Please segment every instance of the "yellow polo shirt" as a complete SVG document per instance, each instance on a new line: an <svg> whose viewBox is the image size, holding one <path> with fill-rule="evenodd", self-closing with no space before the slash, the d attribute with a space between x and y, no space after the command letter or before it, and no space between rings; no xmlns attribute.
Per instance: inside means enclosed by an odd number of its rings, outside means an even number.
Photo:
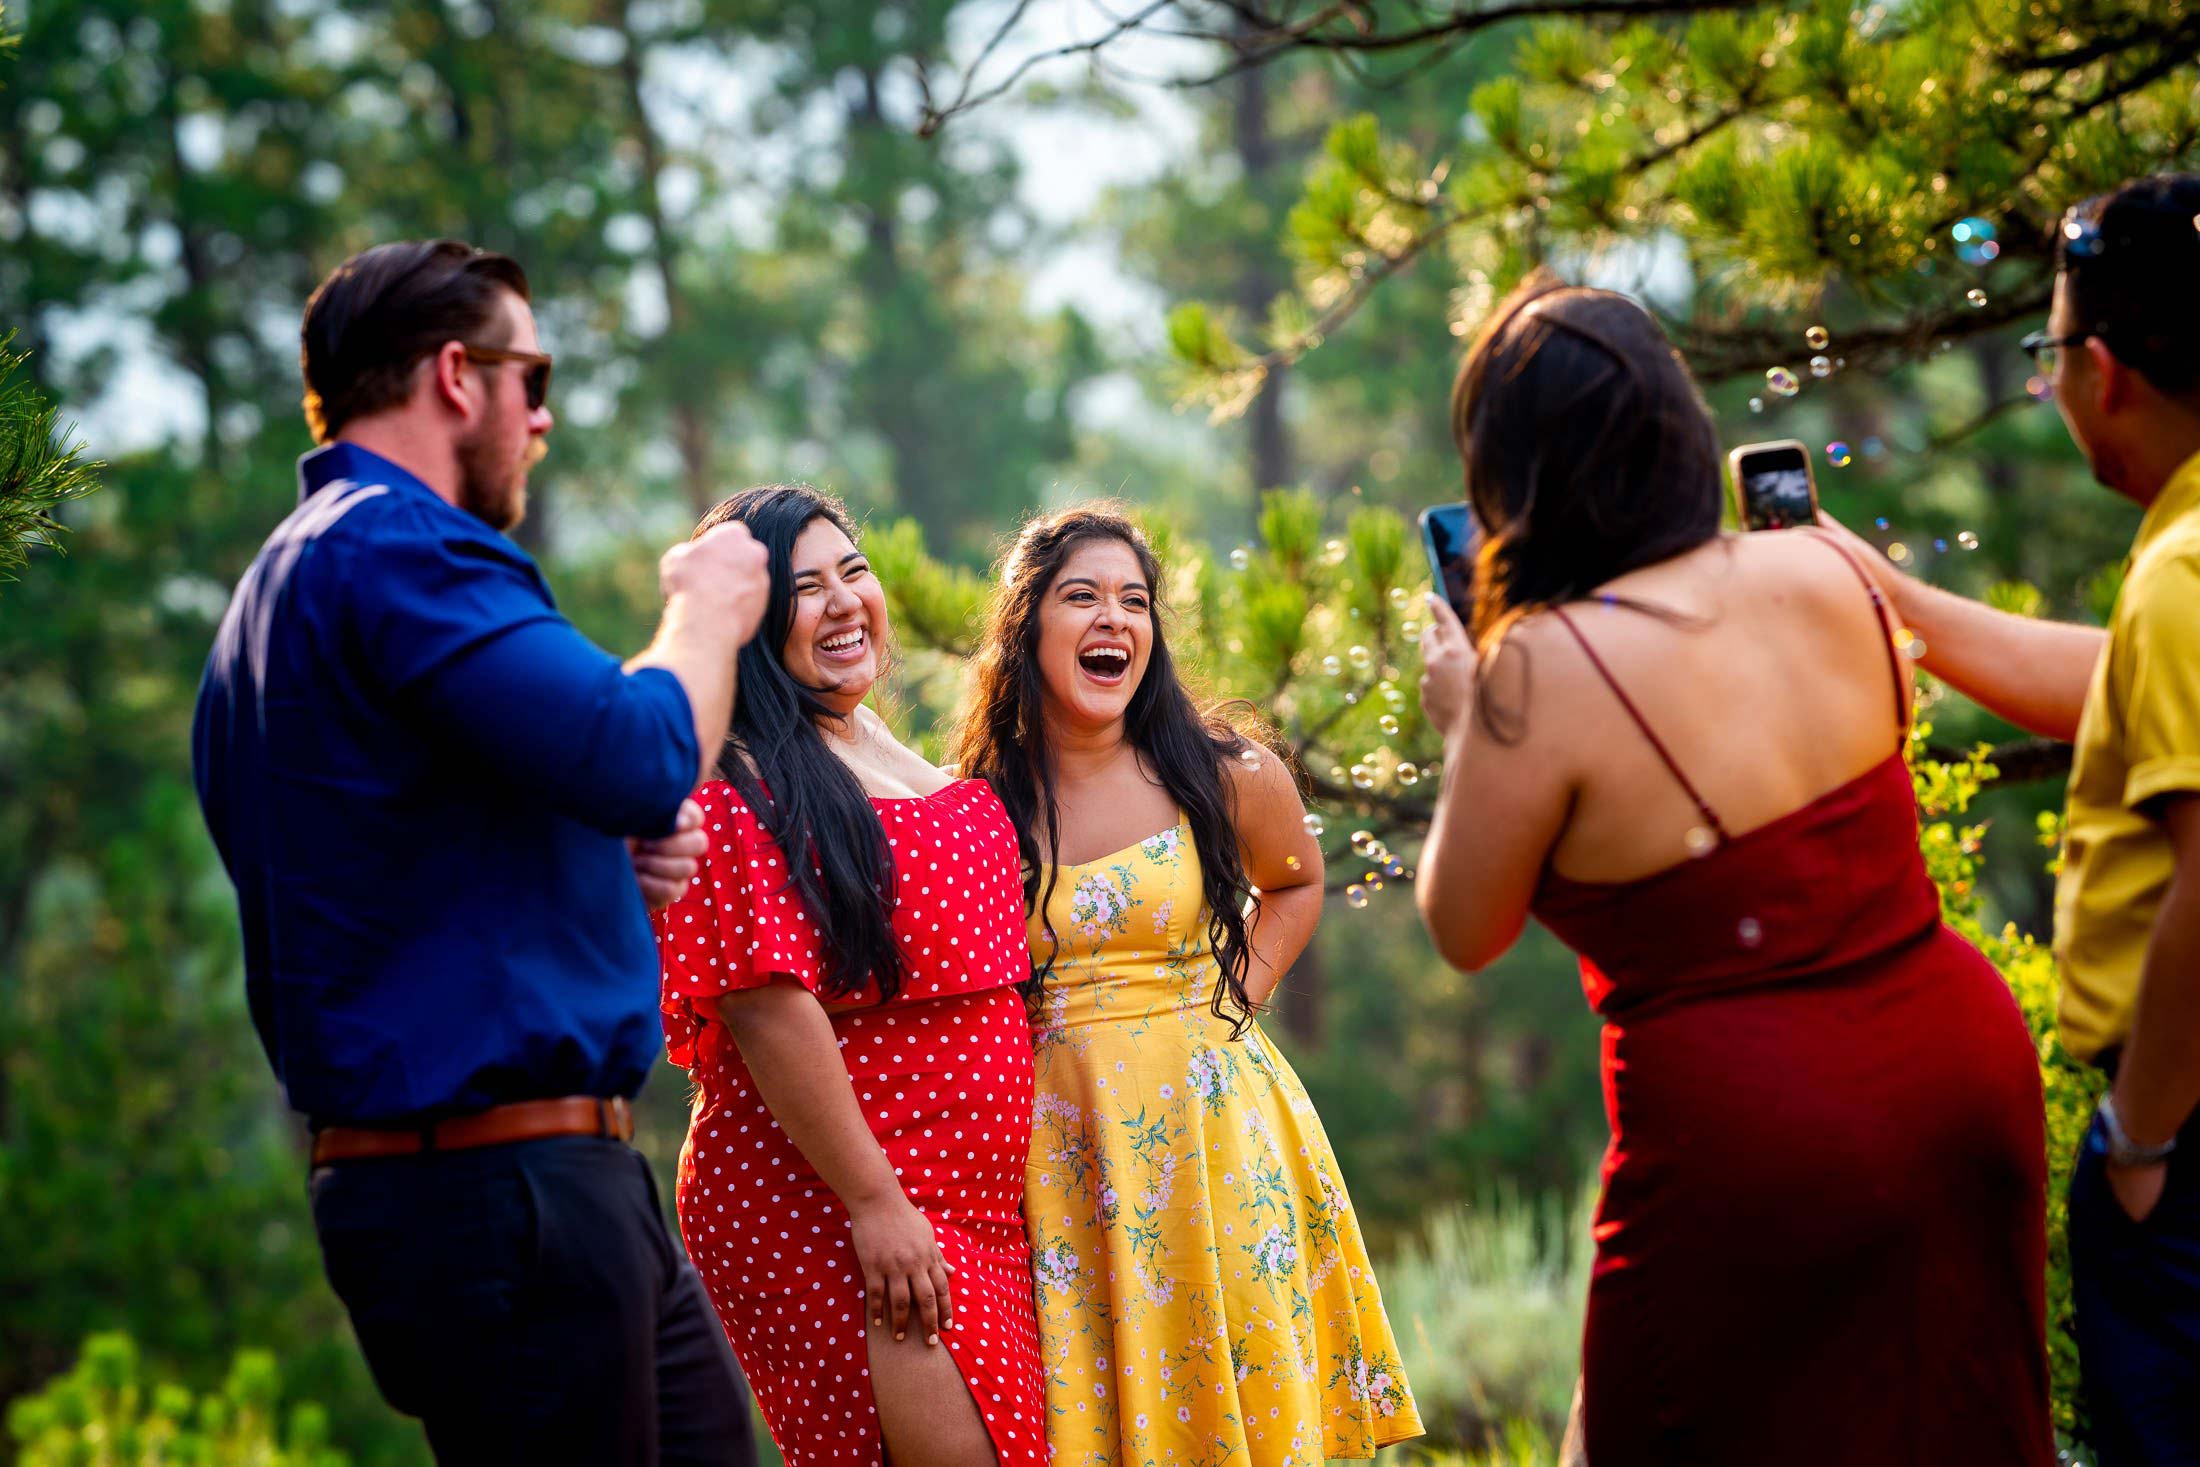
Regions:
<svg viewBox="0 0 2200 1467"><path fill-rule="evenodd" d="M2173 868L2172 846L2149 806L2164 795L2200 792L2200 455L2180 466L2142 519L2110 626L2106 652L2097 665L2080 720L2069 787L2067 837L2056 899L2055 946L2063 983L2058 1019L2065 1047L2084 1061L2128 1037L2146 953Z"/></svg>

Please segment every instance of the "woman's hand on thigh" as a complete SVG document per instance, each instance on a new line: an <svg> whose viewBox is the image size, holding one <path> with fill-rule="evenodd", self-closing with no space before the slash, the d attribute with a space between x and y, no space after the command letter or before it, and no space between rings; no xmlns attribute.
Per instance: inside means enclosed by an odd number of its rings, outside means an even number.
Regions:
<svg viewBox="0 0 2200 1467"><path fill-rule="evenodd" d="M864 1274L867 1317L872 1328L889 1326L896 1340L903 1338L913 1314L927 1345L937 1345L940 1331L951 1327L949 1280L951 1272L928 1219L904 1196L897 1195L851 1213L852 1245Z"/></svg>

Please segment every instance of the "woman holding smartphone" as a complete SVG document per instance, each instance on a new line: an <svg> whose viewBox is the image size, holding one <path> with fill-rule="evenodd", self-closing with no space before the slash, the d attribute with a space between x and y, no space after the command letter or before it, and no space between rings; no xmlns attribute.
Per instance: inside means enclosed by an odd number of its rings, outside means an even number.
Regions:
<svg viewBox="0 0 2200 1467"><path fill-rule="evenodd" d="M1816 530L1722 535L1719 444L1689 374L1652 317L1625 297L1537 278L1503 304L1461 369L1452 404L1469 501L1484 532L1469 627L1434 597L1423 645L1427 715L1447 732L1444 784L1420 864L1416 901L1439 951L1462 970L1486 967L1535 916L1581 954L1586 996L1603 1018L1609 1144L1584 1349L1586 1450L1594 1464L2050 1463L2044 1343L2044 1124L2036 1058L2016 1004L1990 963L1946 927L1920 857L1912 786L1903 760L1911 677L1870 571Z"/></svg>
<svg viewBox="0 0 2200 1467"><path fill-rule="evenodd" d="M1020 1213L1032 1119L1032 1050L1018 985L1027 978L1017 834L989 786L951 778L902 745L864 702L885 664L887 603L840 505L802 486L747 490L716 507L696 531L738 520L768 549L773 600L756 638L742 649L732 729L715 778L697 791L710 844L686 893L657 918L669 1053L698 1086L676 1197L684 1239L789 1466L1038 1467L1047 1460L1028 1247Z"/></svg>
<svg viewBox="0 0 2200 1467"><path fill-rule="evenodd" d="M1322 862L1291 775L1279 758L1195 705L1171 662L1160 609L1161 571L1141 532L1115 511L1086 505L1028 523L1007 554L981 642L975 690L956 742L960 767L998 790L1022 837L1031 962L1037 981L1037 1113L1027 1187L1053 1467L1138 1467L1163 1462L1273 1467L1359 1457L1421 1430L1337 1162L1301 1084L1254 1018L1312 936L1320 915Z"/></svg>

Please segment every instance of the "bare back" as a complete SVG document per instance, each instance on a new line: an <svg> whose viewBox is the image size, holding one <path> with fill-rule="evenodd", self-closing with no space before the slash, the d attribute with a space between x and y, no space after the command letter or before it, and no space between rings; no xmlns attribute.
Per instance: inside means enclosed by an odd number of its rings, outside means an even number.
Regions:
<svg viewBox="0 0 2200 1467"><path fill-rule="evenodd" d="M1887 631L1858 566L1813 532L1728 536L1610 583L1601 599L1569 608L1570 629L1555 613L1532 618L1512 633L1507 650L1487 670L1497 696L1524 710L1523 754L1563 783L1570 799L1549 862L1561 875L1585 882L1623 882L1646 876L1790 813L1872 769L1899 749L1911 690L1907 659L1890 657ZM1678 621L1632 608L1627 601L1660 608Z"/></svg>

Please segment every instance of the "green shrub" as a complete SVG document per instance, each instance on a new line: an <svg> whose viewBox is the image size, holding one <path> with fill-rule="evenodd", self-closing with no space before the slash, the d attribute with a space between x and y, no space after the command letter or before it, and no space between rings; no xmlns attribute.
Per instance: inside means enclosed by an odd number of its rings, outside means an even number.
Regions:
<svg viewBox="0 0 2200 1467"><path fill-rule="evenodd" d="M19 1467L346 1467L347 1457L329 1447L326 1413L315 1403L294 1403L281 1433L276 1429L282 1394L275 1357L264 1351L240 1351L222 1388L197 1397L179 1384L145 1378L137 1345L125 1334L92 1335L75 1366L37 1393L12 1402L7 1411L7 1431L19 1448Z"/></svg>
<svg viewBox="0 0 2200 1467"><path fill-rule="evenodd" d="M1928 871L1940 891L1945 921L1980 948L2011 987L2033 1037L2045 1093L2049 1182L2048 1339L2054 1424L2066 1435L2076 1433L2081 1418L2077 1350L2073 1335L2066 1197L2071 1168L2103 1083L2099 1072L2074 1060L2061 1046L2056 1023L2059 980L2051 950L2010 923L1993 932L1980 922L1979 872L1983 826L1957 823L1995 772L1982 747L1963 760L1943 764L1920 752L1932 728L1921 722L1912 740L1912 771L1921 817L1921 845ZM2054 816L2041 817L2040 842L2059 848L2062 828Z"/></svg>
<svg viewBox="0 0 2200 1467"><path fill-rule="evenodd" d="M1557 1438L1563 1428L1579 1368L1581 1335L1593 1247L1586 1224L1590 1193L1570 1208L1557 1198L1530 1203L1508 1189L1481 1202L1438 1209L1380 1273L1387 1312L1398 1335L1406 1370L1432 1446L1487 1448L1500 1443Z"/></svg>

